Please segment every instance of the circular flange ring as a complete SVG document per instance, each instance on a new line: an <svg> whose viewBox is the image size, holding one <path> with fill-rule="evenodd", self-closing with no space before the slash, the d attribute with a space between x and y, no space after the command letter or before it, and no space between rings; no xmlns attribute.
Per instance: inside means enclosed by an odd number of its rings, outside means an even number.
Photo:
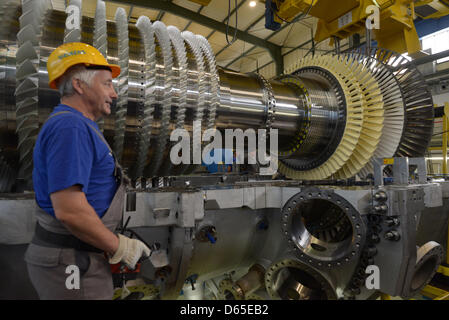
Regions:
<svg viewBox="0 0 449 320"><path fill-rule="evenodd" d="M271 127L274 122L275 118L276 106L276 99L275 99L272 87L270 83L265 77L258 73L257 75L260 81L263 86L264 94L264 101L266 108L266 129L271 131Z"/></svg>
<svg viewBox="0 0 449 320"><path fill-rule="evenodd" d="M278 292L280 286L278 279L281 272L286 269L293 269L305 273L313 278L320 286L326 295L327 300L337 300L337 295L335 290L329 280L322 274L317 270L310 266L304 263L293 258L285 258L271 265L268 269L265 275L265 286L268 293L272 299L278 300L282 298Z"/></svg>
<svg viewBox="0 0 449 320"><path fill-rule="evenodd" d="M282 231L287 240L297 255L298 259L315 267L321 269L327 269L341 266L348 263L360 255L365 243L366 235L366 226L359 212L345 199L331 190L324 190L316 188L307 188L289 199L282 209ZM318 207L324 213L318 221L314 221L316 226L326 225L326 213L333 215L337 212L342 216L336 224L329 229L334 236L327 239L323 236L310 224L310 217L307 217L307 213L312 209L316 209ZM348 234L350 229L352 236ZM313 212L316 218L316 212ZM308 228L313 231L309 232Z"/></svg>
<svg viewBox="0 0 449 320"><path fill-rule="evenodd" d="M417 257L412 279L411 280L407 296L411 297L417 294L430 282L437 271L441 263L443 255L444 255L442 246L436 242L430 241L420 247L417 251Z"/></svg>
<svg viewBox="0 0 449 320"><path fill-rule="evenodd" d="M345 94L336 77L326 70L320 67L306 67L299 70L293 75L288 77L295 77L299 79L305 74L312 75L317 75L327 81L336 98L335 104L338 108L337 115L338 119L334 128L335 132L327 146L322 151L320 155L309 161L302 161L299 163L296 161L291 161L284 156L284 158L280 163L281 167L285 166L292 170L301 171L309 171L324 165L329 158L334 154L343 136L346 125L346 103ZM302 144L307 144L309 139L313 139L313 135L309 134L309 132L313 131L313 109L314 105L313 98L309 95L310 105L310 109L308 110L310 117L310 124L308 128L308 133ZM296 152L301 152L301 147L296 148Z"/></svg>
<svg viewBox="0 0 449 320"><path fill-rule="evenodd" d="M232 280L228 279L224 279L220 282L219 286L219 290L220 294L224 297L225 300L244 300L245 298L243 293L241 290Z"/></svg>
<svg viewBox="0 0 449 320"><path fill-rule="evenodd" d="M123 300L153 300L157 298L157 296L160 292L158 288L150 284L149 284L144 285L130 286L126 289L131 293L126 296L125 296ZM114 294L112 300L122 300L121 296L122 294L123 289L119 288L114 291Z"/></svg>
<svg viewBox="0 0 449 320"><path fill-rule="evenodd" d="M301 92L301 96L304 100L306 108L305 110L304 125L299 129L290 145L290 149L285 151L279 151L279 157L288 157L295 153L301 146L308 135L311 122L311 115L312 103L309 97L309 93L300 80L297 76L291 75L285 75L277 79L282 82L290 85Z"/></svg>

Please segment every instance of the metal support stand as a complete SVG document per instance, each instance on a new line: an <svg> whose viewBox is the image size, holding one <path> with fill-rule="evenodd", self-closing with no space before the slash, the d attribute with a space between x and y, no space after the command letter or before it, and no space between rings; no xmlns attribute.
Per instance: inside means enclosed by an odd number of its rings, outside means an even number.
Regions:
<svg viewBox="0 0 449 320"><path fill-rule="evenodd" d="M335 51L337 55L340 55L341 50L340 47L340 39L337 37L333 37L334 41L335 49Z"/></svg>
<svg viewBox="0 0 449 320"><path fill-rule="evenodd" d="M416 165L418 170L418 183L423 184L427 183L427 170L425 160L425 158L377 158L373 160L374 170L374 182L375 186L384 186L384 175L383 171L386 166L391 165L393 166L393 180L394 184L405 185L409 183L409 169L410 165Z"/></svg>
<svg viewBox="0 0 449 320"><path fill-rule="evenodd" d="M372 30L368 28L366 28L366 52L371 52L372 42Z"/></svg>
<svg viewBox="0 0 449 320"><path fill-rule="evenodd" d="M315 44L314 35L313 28L311 28L311 33L312 49L311 47L312 57L316 56L315 55Z"/></svg>

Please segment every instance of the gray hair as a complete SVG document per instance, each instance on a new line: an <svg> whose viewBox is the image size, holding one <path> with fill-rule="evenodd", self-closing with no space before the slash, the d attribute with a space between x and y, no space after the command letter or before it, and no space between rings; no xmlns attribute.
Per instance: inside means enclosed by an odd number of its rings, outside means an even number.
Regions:
<svg viewBox="0 0 449 320"><path fill-rule="evenodd" d="M72 84L72 79L76 78L86 83L89 87L92 85L92 81L98 70L92 70L86 69L85 65L75 65L67 70L61 78L57 82L57 86L61 97L66 97L74 95L75 91Z"/></svg>

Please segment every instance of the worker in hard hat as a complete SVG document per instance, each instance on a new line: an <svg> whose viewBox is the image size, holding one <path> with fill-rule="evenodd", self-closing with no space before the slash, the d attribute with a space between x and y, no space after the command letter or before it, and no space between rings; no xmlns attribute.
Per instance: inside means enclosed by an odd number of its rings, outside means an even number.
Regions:
<svg viewBox="0 0 449 320"><path fill-rule="evenodd" d="M113 283L110 265L121 262L133 269L140 258L150 255L151 251L143 242L114 233L123 215L125 188L128 181L110 147L96 124L96 120L111 113L111 106L117 97L112 80L120 74L120 67L109 63L97 49L84 43L67 43L56 48L48 58L47 66L50 88L58 89L61 96L61 100L43 126L37 138L33 156L34 165L33 182L37 206L36 211L37 224L34 238L28 248L25 257L31 281L41 299L113 299Z"/></svg>

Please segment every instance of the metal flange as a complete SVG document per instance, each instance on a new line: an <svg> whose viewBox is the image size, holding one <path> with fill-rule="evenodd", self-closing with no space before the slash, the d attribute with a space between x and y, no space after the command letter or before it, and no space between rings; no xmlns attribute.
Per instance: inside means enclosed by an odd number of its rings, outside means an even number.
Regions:
<svg viewBox="0 0 449 320"><path fill-rule="evenodd" d="M308 135L311 122L311 114L312 104L310 100L308 91L304 86L299 77L292 75L284 75L286 76L281 76L278 80L284 83L288 84L292 86L300 92L299 97L304 99L305 109L305 114L303 122L300 128L296 134L293 141L290 144L289 150L283 151L279 151L279 157L287 158L291 156L297 152L301 146Z"/></svg>
<svg viewBox="0 0 449 320"><path fill-rule="evenodd" d="M329 101L336 104L331 107L336 108L335 113L336 118L334 124L333 133L326 147L322 149L318 155L312 159L304 159L305 154L301 148L296 148L297 152L302 159L299 161L296 159L292 160L288 159L281 160L283 164L297 171L308 171L323 165L336 150L343 136L346 125L346 103L343 90L336 78L325 69L318 67L306 67L297 71L294 76L300 78L309 76L323 78L327 83L335 96L335 100ZM316 139L314 134L317 119L319 124L321 107L315 108L313 106L320 106L321 100L316 98L316 93L312 96L309 95L310 105L308 112L311 119L307 134L303 140L302 144L306 149L308 144L313 144Z"/></svg>
<svg viewBox="0 0 449 320"><path fill-rule="evenodd" d="M344 265L357 258L363 248L366 237L366 226L360 214L347 200L330 190L323 190L316 188L307 188L290 199L283 207L281 222L282 231L292 249L294 250L299 260L321 269L327 269ZM321 213L319 217L316 213L316 209Z"/></svg>
<svg viewBox="0 0 449 320"><path fill-rule="evenodd" d="M220 282L219 287L219 291L222 297L226 300L242 300L246 299L244 294L238 285L235 284L232 280L228 279L225 279Z"/></svg>
<svg viewBox="0 0 449 320"><path fill-rule="evenodd" d="M266 116L265 127L268 131L271 130L271 127L275 119L276 105L276 99L275 99L272 87L269 81L261 74L257 74L258 77L262 85L263 90L264 94L263 97L266 110Z"/></svg>
<svg viewBox="0 0 449 320"><path fill-rule="evenodd" d="M294 295L285 289L282 291L287 291L285 295L279 292L282 286L282 282L285 282L291 272L290 270L304 273L315 281L320 286L321 290L325 295L325 299L330 300L337 300L337 295L335 289L328 279L316 269L294 258L285 258L270 266L265 275L265 284L267 291L271 298L277 300L281 299L298 300L306 299L298 293ZM297 281L294 286L296 287L304 285ZM306 290L310 292L309 288L305 287ZM284 279L284 281L279 281L279 279ZM313 299L315 297L309 297Z"/></svg>
<svg viewBox="0 0 449 320"><path fill-rule="evenodd" d="M416 262L410 284L408 292L406 294L407 297L411 297L417 294L431 281L433 277L436 273L442 261L444 254L442 246L438 242L430 241L418 248Z"/></svg>

